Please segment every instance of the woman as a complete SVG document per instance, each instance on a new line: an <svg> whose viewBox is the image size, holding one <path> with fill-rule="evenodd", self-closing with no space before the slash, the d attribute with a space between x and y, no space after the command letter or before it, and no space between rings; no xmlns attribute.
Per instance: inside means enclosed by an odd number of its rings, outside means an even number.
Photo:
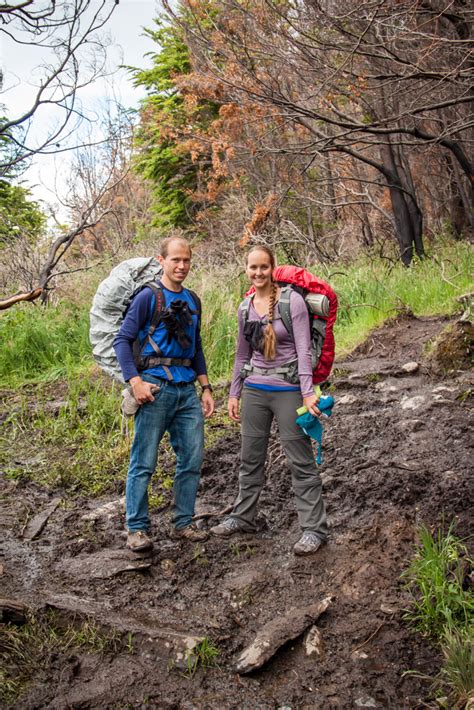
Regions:
<svg viewBox="0 0 474 710"><path fill-rule="evenodd" d="M220 524L210 529L213 534L226 537L239 532L254 532L257 504L265 482L264 469L271 424L274 416L278 424L280 439L290 467L299 521L303 534L294 547L295 554L304 555L316 552L327 536L327 524L320 477L315 462L310 440L295 423L296 409L304 404L314 416L318 416L317 399L313 391L312 380L309 317L303 297L292 289L290 297L290 309L293 327L293 339L288 332L279 315L278 301L281 292L272 279L272 272L275 267L275 256L266 246L255 246L247 255L246 272L255 293L240 304L238 313L239 331L228 408L230 419L241 422L242 445L239 478L239 494L231 515ZM242 393L242 411L240 416L240 397Z"/></svg>

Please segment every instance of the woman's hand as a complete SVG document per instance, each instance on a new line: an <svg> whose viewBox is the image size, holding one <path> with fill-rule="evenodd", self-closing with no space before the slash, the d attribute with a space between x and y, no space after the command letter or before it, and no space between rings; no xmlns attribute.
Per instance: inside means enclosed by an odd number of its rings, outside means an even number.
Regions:
<svg viewBox="0 0 474 710"><path fill-rule="evenodd" d="M233 421L240 422L240 402L238 398L230 397L228 403L228 412L229 416Z"/></svg>
<svg viewBox="0 0 474 710"><path fill-rule="evenodd" d="M319 399L315 394L303 398L303 404L313 416L319 416L321 413L317 406Z"/></svg>

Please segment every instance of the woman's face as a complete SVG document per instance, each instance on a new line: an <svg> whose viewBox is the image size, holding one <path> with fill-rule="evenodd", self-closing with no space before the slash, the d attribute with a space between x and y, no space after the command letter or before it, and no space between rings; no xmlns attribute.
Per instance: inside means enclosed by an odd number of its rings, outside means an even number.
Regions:
<svg viewBox="0 0 474 710"><path fill-rule="evenodd" d="M246 273L250 283L257 289L267 288L271 283L272 269L272 265L270 257L265 251L255 250L249 254L247 260Z"/></svg>

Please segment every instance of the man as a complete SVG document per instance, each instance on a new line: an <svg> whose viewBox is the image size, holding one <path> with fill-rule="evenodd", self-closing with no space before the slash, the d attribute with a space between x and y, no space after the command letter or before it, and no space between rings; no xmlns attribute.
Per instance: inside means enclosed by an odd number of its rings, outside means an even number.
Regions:
<svg viewBox="0 0 474 710"><path fill-rule="evenodd" d="M135 296L129 307L119 332L114 341L114 347L124 378L130 385L136 402L140 405L135 415L135 434L131 452L126 488L127 547L136 552L152 549L153 545L148 533L150 525L148 509L148 485L156 467L159 444L165 432L169 432L171 444L176 455L176 469L173 486L174 500L173 514L174 536L195 542L207 539L207 533L197 528L192 521L203 456L204 440L203 416L210 417L214 410L212 388L208 380L200 333L200 307L194 294L182 286L191 266L191 250L187 241L180 237L169 237L162 242L158 258L163 268L161 287L163 299L160 319L154 332L148 337L156 296L151 288L146 287ZM138 337L142 347L143 369L139 373L133 353L133 344ZM194 384L196 377L202 389L201 403Z"/></svg>

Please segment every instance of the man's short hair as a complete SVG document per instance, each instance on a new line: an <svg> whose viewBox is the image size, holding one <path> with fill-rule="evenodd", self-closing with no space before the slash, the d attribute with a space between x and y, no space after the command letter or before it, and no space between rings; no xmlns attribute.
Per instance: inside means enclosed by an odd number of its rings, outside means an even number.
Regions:
<svg viewBox="0 0 474 710"><path fill-rule="evenodd" d="M173 235L168 237L161 241L159 248L159 254L164 258L166 258L168 254L169 246L172 242L180 242L188 248L190 256L192 256L192 250L190 244L184 237L177 235Z"/></svg>

